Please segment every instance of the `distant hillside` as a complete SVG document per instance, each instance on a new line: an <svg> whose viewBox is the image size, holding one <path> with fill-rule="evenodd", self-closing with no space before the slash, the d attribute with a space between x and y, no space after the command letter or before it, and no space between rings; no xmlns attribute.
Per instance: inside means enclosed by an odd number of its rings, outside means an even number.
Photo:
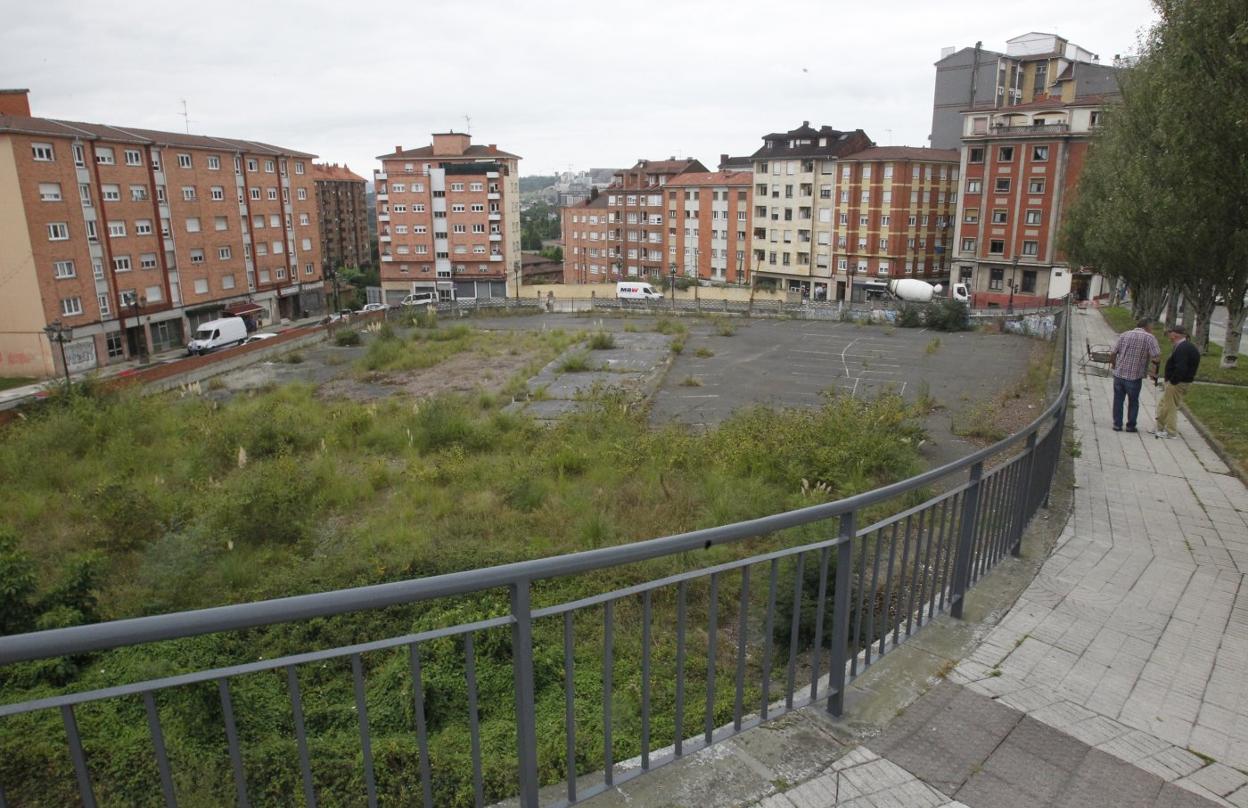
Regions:
<svg viewBox="0 0 1248 808"><path fill-rule="evenodd" d="M519 189L521 193L536 191L552 186L556 183L557 177L554 175L547 176L543 175L536 175L532 176L522 176L519 180Z"/></svg>

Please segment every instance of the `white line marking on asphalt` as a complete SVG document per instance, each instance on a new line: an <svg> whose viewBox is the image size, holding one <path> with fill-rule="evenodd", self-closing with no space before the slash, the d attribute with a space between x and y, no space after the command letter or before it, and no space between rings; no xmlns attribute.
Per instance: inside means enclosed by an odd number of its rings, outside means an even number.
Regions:
<svg viewBox="0 0 1248 808"><path fill-rule="evenodd" d="M856 339L846 345L841 354L842 361L846 376L850 376L848 365L846 358L847 353L852 346L860 340Z"/></svg>

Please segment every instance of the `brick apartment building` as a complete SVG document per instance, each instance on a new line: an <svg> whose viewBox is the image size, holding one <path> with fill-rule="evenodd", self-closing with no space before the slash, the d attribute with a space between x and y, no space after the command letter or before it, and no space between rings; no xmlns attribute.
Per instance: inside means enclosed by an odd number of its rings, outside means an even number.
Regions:
<svg viewBox="0 0 1248 808"><path fill-rule="evenodd" d="M53 351L42 329L55 320L73 328L73 340L64 347L71 372L182 346L199 323L227 312L247 315L252 322L320 313L324 308L315 190L310 169L312 154L252 141L31 117L26 90L0 93L0 270L6 283L0 301L0 375L45 376L60 372L60 352Z"/></svg>
<svg viewBox="0 0 1248 808"><path fill-rule="evenodd" d="M749 284L750 268L750 220L753 175L748 171L718 171L714 172L685 172L670 179L666 184L667 208L667 241L668 271L688 278L738 284Z"/></svg>
<svg viewBox="0 0 1248 808"><path fill-rule="evenodd" d="M837 205L838 158L859 152L874 145L862 130L843 132L827 126L815 130L805 121L792 131L763 135L764 145L752 155L754 189L753 193L752 238L753 266L757 281L820 299L828 299L833 281L831 240Z"/></svg>
<svg viewBox="0 0 1248 808"><path fill-rule="evenodd" d="M1119 100L1114 69L1094 63L1092 55L1054 35L1033 33L1009 40L1009 69L997 72L1008 89L961 110L961 191L957 206L953 261L957 278L970 284L976 306L1039 305L1070 293L1079 299L1100 294L1103 278L1078 266L1072 267L1057 245L1063 215L1084 164L1092 135L1100 123L1104 107ZM1103 92L1088 93L1088 86Z"/></svg>
<svg viewBox="0 0 1248 808"><path fill-rule="evenodd" d="M506 297L509 283L518 282L521 266L518 169L519 156L500 150L495 144L473 145L468 134L450 132L433 134L432 145L406 150L398 146L393 153L379 156L383 169L374 173L382 286L387 302L396 302L412 292L435 291L442 299Z"/></svg>
<svg viewBox="0 0 1248 808"><path fill-rule="evenodd" d="M816 251L825 250L829 239L833 240L836 286L834 299L860 298L850 283L894 277L915 277L932 282L943 282L949 277L947 244L951 236L958 183L958 151L912 147L874 147L839 158L833 188L833 233L818 227L815 232ZM821 298L816 281L815 298ZM821 196L828 183L822 183Z"/></svg>
<svg viewBox="0 0 1248 808"><path fill-rule="evenodd" d="M366 181L344 165L314 163L310 170L315 183L320 233L321 255L325 266L333 268L371 266L373 262L368 227L369 213L366 203Z"/></svg>
<svg viewBox="0 0 1248 808"><path fill-rule="evenodd" d="M611 282L623 278L645 278L655 281L668 272L667 243L663 187L674 177L686 172L707 172L705 166L695 159L678 159L673 157L666 160L640 160L631 168L619 171L611 184L596 198L561 210L565 248L565 282ZM601 228L604 210L607 228Z"/></svg>

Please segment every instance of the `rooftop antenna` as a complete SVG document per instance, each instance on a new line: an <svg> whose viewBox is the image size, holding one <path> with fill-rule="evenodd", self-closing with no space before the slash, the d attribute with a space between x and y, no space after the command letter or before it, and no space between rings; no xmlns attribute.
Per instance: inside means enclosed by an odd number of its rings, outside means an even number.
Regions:
<svg viewBox="0 0 1248 808"><path fill-rule="evenodd" d="M892 138L893 130L889 129L885 129L885 131L888 135L888 145L892 146Z"/></svg>
<svg viewBox="0 0 1248 808"><path fill-rule="evenodd" d="M190 122L186 99L181 99L182 111L180 114L184 119L186 133L190 134L189 125Z"/></svg>
<svg viewBox="0 0 1248 808"><path fill-rule="evenodd" d="M471 119L469 115L465 114L463 117L465 118L467 131L466 130L466 134L471 134Z"/></svg>

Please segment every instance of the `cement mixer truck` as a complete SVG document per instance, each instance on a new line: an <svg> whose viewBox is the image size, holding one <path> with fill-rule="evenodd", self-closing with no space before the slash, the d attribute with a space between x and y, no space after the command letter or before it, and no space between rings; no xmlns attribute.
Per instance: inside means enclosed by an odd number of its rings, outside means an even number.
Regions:
<svg viewBox="0 0 1248 808"><path fill-rule="evenodd" d="M941 285L928 283L918 279L902 278L890 280L888 284L888 291L896 298L907 302L920 303L930 302L935 298L945 297L944 290ZM970 300L966 283L952 283L951 288L951 298L956 301L966 303Z"/></svg>

